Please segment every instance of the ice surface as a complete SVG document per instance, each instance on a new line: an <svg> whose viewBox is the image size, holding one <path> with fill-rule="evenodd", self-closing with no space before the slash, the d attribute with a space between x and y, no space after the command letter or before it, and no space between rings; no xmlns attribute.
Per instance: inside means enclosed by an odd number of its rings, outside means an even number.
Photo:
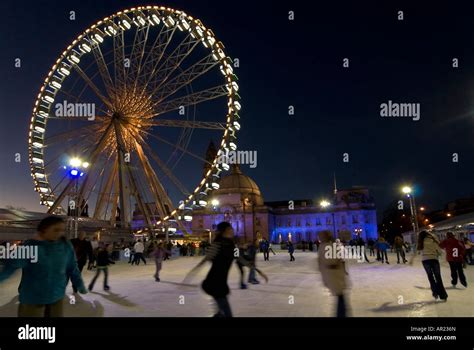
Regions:
<svg viewBox="0 0 474 350"><path fill-rule="evenodd" d="M200 261L201 257L180 257L164 262L160 282L154 281L154 262L149 259L147 265L131 266L123 261L109 267L109 278L110 292L102 291L102 275L98 280L92 293L76 296L76 303L72 306L66 298L65 316L103 316L107 317L122 316L181 316L204 317L213 315L213 304L210 299L199 287L210 265L205 266L190 282L182 283L184 275ZM397 264L394 254L389 254L390 265L375 262L370 264L351 261L348 266L351 289L347 292L352 316L403 317L434 316L474 316L474 266L469 266L464 270L470 285L467 289L459 285L455 290L450 285L449 265L443 260L441 265L443 280L449 296L447 302L436 301L432 298L427 278L418 257L412 265ZM263 261L263 254L258 254L258 267L267 273L270 280L268 284L252 285L246 290L239 289L239 278L237 266L232 266L228 283L231 288L230 301L235 316L279 316L283 317L302 316L333 316L335 300L321 282L321 276L317 268L316 253L296 251L296 262L290 262L287 252L282 251L270 256L270 262ZM0 285L0 316L17 316L17 289L21 272L17 272L12 278ZM93 272L86 270L83 274L86 286L93 277ZM69 285L67 293L71 295L72 291Z"/></svg>

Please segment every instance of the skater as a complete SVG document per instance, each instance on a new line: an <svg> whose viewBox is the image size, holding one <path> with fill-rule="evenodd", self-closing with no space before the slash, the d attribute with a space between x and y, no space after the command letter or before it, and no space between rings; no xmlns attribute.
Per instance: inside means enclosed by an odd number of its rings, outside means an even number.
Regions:
<svg viewBox="0 0 474 350"><path fill-rule="evenodd" d="M88 290L92 291L96 281L99 276L101 271L105 272L104 273L104 277L103 288L106 291L110 290L110 287L108 285L108 265L116 263L109 258L109 254L105 245L103 242L100 242L97 254L97 264L96 268L97 270L95 275L89 285Z"/></svg>
<svg viewBox="0 0 474 350"><path fill-rule="evenodd" d="M215 238L211 246L207 249L206 256L187 276L185 280L196 272L204 263L208 261L212 262L212 266L201 286L205 292L213 297L216 303L218 310L214 317L232 317L232 312L227 297L229 293L229 288L227 284L228 273L234 258L239 259L243 265L247 266L250 264L242 256L235 257L234 253L235 245L233 240L234 234L232 226L227 222L222 222L217 225L217 230L215 234ZM267 281L267 276L257 269L257 272Z"/></svg>
<svg viewBox="0 0 474 350"><path fill-rule="evenodd" d="M268 242L268 245L269 249L268 247L269 252L272 252L274 256L275 254L276 256L276 254L272 247L272 243L270 242Z"/></svg>
<svg viewBox="0 0 474 350"><path fill-rule="evenodd" d="M295 261L294 255L293 255L295 250L294 246L291 241L288 241L288 252L290 256L290 261Z"/></svg>
<svg viewBox="0 0 474 350"><path fill-rule="evenodd" d="M454 288L457 286L458 277L460 282L464 287L467 287L467 281L463 269L464 252L465 248L463 243L455 238L453 232L447 232L447 238L439 244L440 247L446 250L446 259L449 263L451 274L451 283Z"/></svg>
<svg viewBox="0 0 474 350"><path fill-rule="evenodd" d="M448 295L443 285L438 257L440 254L438 238L426 231L420 231L418 238L417 250L421 252L423 266L427 274L433 297L436 299L440 298L442 300L447 301Z"/></svg>
<svg viewBox="0 0 474 350"><path fill-rule="evenodd" d="M310 239L308 243L309 247L309 250L312 252L314 248L313 247L313 241L311 240Z"/></svg>
<svg viewBox="0 0 474 350"><path fill-rule="evenodd" d="M397 235L394 240L394 247L396 251L397 257L397 264L400 264L400 257L402 258L402 262L405 264L407 261L405 255L405 245L403 237L401 235Z"/></svg>
<svg viewBox="0 0 474 350"><path fill-rule="evenodd" d="M262 248L264 259L264 261L269 261L269 250L270 248L269 243L268 241L264 239L262 242L261 246Z"/></svg>
<svg viewBox="0 0 474 350"><path fill-rule="evenodd" d="M138 265L140 264L140 260L144 262L145 266L146 265L146 261L143 255L144 249L145 249L143 244L141 240L137 240L139 241L134 245L134 260L132 261L132 265L134 264Z"/></svg>
<svg viewBox="0 0 474 350"><path fill-rule="evenodd" d="M240 260L236 258L236 264L239 270L240 276L240 289L247 289L247 286L244 281L245 281L245 277L244 266ZM248 261L249 259L248 255L247 254L247 247L245 244L239 243L237 244L239 251L239 256L241 256Z"/></svg>
<svg viewBox="0 0 474 350"><path fill-rule="evenodd" d="M371 237L367 242L367 246L369 250L369 256L375 256L375 252L374 248L375 244L374 240Z"/></svg>
<svg viewBox="0 0 474 350"><path fill-rule="evenodd" d="M92 260L89 260L88 269L88 270L92 270L96 265L96 259L99 242L97 236L94 236L92 239L91 243L92 251Z"/></svg>
<svg viewBox="0 0 474 350"><path fill-rule="evenodd" d="M80 232L79 237L71 240L71 244L73 245L75 252L78 268L81 274L85 265L86 265L87 261L92 262L93 258L92 246L90 242L86 240L86 236L85 232ZM77 294L77 289L73 286L73 292Z"/></svg>
<svg viewBox="0 0 474 350"><path fill-rule="evenodd" d="M355 243L356 245L360 247L360 248L363 253L364 258L367 263L371 263L370 262L367 256L365 248L365 242L362 237L359 236L356 240Z"/></svg>
<svg viewBox="0 0 474 350"><path fill-rule="evenodd" d="M256 279L256 260L258 241L256 240L252 243L248 244L246 257L249 263L250 273L249 271L248 283L253 284L257 284L261 283Z"/></svg>
<svg viewBox="0 0 474 350"><path fill-rule="evenodd" d="M347 316L347 308L344 293L347 287L346 278L347 274L343 260L335 257L329 257L324 253L327 246L332 247L333 242L332 233L329 231L323 231L318 234L321 241L320 249L320 253L318 253L318 263L324 285L331 291L333 295L337 297L337 306L336 317L342 318Z"/></svg>
<svg viewBox="0 0 474 350"><path fill-rule="evenodd" d="M159 242L152 254L155 260L156 270L154 277L156 282L160 282L159 274L162 268L162 261L166 259L165 258L166 256L171 254L168 250L164 248L164 244L163 242Z"/></svg>
<svg viewBox="0 0 474 350"><path fill-rule="evenodd" d="M59 217L51 216L42 219L37 228L37 233L33 239L27 240L22 244L37 250L38 262L31 259L7 259L5 267L0 273L0 282L7 279L18 269L22 269L21 281L19 287L19 300L18 317L63 317L63 302L69 278L72 282L73 287L81 294L86 294L87 292L77 265L74 249L71 243L64 238L65 227L65 221Z"/></svg>
<svg viewBox="0 0 474 350"><path fill-rule="evenodd" d="M387 253L387 249L390 247L383 237L380 237L376 244L375 245L376 248L378 253L380 253L380 259L383 265L385 259L385 261L388 265L389 263Z"/></svg>
<svg viewBox="0 0 474 350"><path fill-rule="evenodd" d="M80 272L82 273L83 269L88 260L90 263L93 259L93 255L91 242L86 239L86 232L80 232L78 238L71 239L71 243L73 246L75 251L78 267Z"/></svg>
<svg viewBox="0 0 474 350"><path fill-rule="evenodd" d="M465 268L467 264L473 264L472 260L472 256L473 244L469 239L469 238L466 237L464 238L465 254L464 266Z"/></svg>

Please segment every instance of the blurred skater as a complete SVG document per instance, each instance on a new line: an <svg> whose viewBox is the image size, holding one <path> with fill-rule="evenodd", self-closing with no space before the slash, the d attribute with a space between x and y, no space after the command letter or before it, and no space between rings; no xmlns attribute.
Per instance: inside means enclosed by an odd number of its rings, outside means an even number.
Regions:
<svg viewBox="0 0 474 350"><path fill-rule="evenodd" d="M211 245L206 252L206 257L193 269L190 272L185 279L194 274L204 263L208 261L212 262L211 268L202 284L203 290L209 295L213 297L216 303L218 310L214 317L232 317L232 312L227 297L229 293L229 288L227 283L228 273L234 259L239 259L243 265L248 266L249 262L244 259L240 254L235 254L235 245L233 240L234 234L232 226L227 222L222 222L217 225L217 230L215 234L215 238ZM257 271L266 281L268 280L265 274L257 269Z"/></svg>
<svg viewBox="0 0 474 350"><path fill-rule="evenodd" d="M110 290L108 283L108 265L116 263L109 258L109 253L106 248L104 243L100 241L97 256L97 260L96 273L89 285L88 290L92 291L96 281L99 276L101 271L104 273L104 277L103 288L106 291Z"/></svg>
<svg viewBox="0 0 474 350"><path fill-rule="evenodd" d="M440 298L442 300L447 301L448 295L444 287L440 271L440 266L438 258L441 254L439 247L439 241L434 235L426 231L421 231L418 236L417 250L422 254L422 263L428 277L433 297L436 299Z"/></svg>
<svg viewBox="0 0 474 350"><path fill-rule="evenodd" d="M321 242L318 252L318 260L319 268L324 285L330 290L333 295L337 297L337 302L336 317L347 317L347 307L344 292L347 287L345 265L342 259L337 258L326 253L328 251L333 251L333 242L332 233L326 230L319 233L319 238Z"/></svg>
<svg viewBox="0 0 474 350"><path fill-rule="evenodd" d="M162 262L169 253L170 256L171 252L170 251L164 248L164 244L163 242L159 242L156 247L152 254L155 260L156 270L154 277L156 282L160 282L159 274L162 268Z"/></svg>
<svg viewBox="0 0 474 350"><path fill-rule="evenodd" d="M397 256L397 264L400 264L400 257L402 258L402 262L405 264L407 261L405 255L405 245L403 237L401 235L397 235L394 240L394 246Z"/></svg>
<svg viewBox="0 0 474 350"><path fill-rule="evenodd" d="M83 294L87 293L77 264L73 246L64 236L65 228L64 220L55 216L50 216L45 218L39 223L36 236L32 239L25 241L23 245L37 251L37 262L30 259L7 259L5 267L0 273L0 282L8 278L18 269L22 268L22 275L19 287L19 300L18 317L63 317L63 302L69 278L72 282L73 288Z"/></svg>
<svg viewBox="0 0 474 350"><path fill-rule="evenodd" d="M290 241L288 241L288 252L290 256L290 261L295 261L294 254L293 256L295 249L293 243Z"/></svg>
<svg viewBox="0 0 474 350"><path fill-rule="evenodd" d="M467 281L463 269L463 263L464 259L465 249L463 242L457 240L452 232L447 232L447 238L438 245L446 251L446 259L449 263L451 274L451 284L456 287L458 279L463 286L467 288Z"/></svg>
<svg viewBox="0 0 474 350"><path fill-rule="evenodd" d="M144 262L145 266L146 265L146 261L144 255L143 255L145 247L144 246L141 240L138 240L136 244L134 246L134 260L132 261L132 265L134 264L138 265L140 264L140 260Z"/></svg>
<svg viewBox="0 0 474 350"><path fill-rule="evenodd" d="M378 255L378 257L380 253L380 259L383 265L384 261L388 264L389 264L387 253L387 249L390 247L383 237L379 237L379 238L375 245L376 249L377 249Z"/></svg>

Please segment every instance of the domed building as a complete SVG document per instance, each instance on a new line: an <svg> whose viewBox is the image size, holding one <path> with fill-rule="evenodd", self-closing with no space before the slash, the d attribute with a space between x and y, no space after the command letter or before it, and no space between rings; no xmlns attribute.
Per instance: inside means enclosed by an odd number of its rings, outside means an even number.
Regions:
<svg viewBox="0 0 474 350"><path fill-rule="evenodd" d="M266 202L257 183L251 178L243 173L239 165L233 164L229 172L223 174L219 181L219 189L208 193L208 206L193 209L191 222L182 222L187 232L198 239L212 239L212 233L216 228L217 224L223 221L231 223L236 236L245 241L259 240L264 238L276 243L290 240L294 242L307 241L315 241L322 230L331 230L334 236L347 241L358 236L366 240L370 238L377 239L377 224L375 204L367 188L352 188L344 190L337 190L335 182L333 195L328 206L322 208L319 203L309 199ZM210 162L216 157L216 149L211 141L206 154L207 163L203 167L204 174L208 171ZM143 222L136 216L138 226L143 226ZM150 207L154 208L154 203L149 203Z"/></svg>
<svg viewBox="0 0 474 350"><path fill-rule="evenodd" d="M193 219L191 227L193 234L204 234L210 230L214 230L217 224L222 221L226 221L230 222L234 229L236 235L246 240L260 239L269 237L262 232L268 232L268 221L269 209L264 203L264 199L258 186L254 180L243 173L238 165L234 164L231 168L230 172L222 177L219 182L220 187L211 194L208 208L195 210L193 212Z"/></svg>

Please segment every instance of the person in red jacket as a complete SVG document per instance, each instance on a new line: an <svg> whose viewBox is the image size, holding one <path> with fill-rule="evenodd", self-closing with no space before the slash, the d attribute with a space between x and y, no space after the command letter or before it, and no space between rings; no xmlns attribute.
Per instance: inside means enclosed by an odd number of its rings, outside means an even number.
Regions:
<svg viewBox="0 0 474 350"><path fill-rule="evenodd" d="M460 283L465 287L467 287L467 283L466 278L463 271L463 263L464 251L465 249L463 243L455 238L452 232L447 232L447 238L439 244L440 247L446 250L446 258L450 266L451 274L451 282L454 288L456 286L459 276Z"/></svg>

